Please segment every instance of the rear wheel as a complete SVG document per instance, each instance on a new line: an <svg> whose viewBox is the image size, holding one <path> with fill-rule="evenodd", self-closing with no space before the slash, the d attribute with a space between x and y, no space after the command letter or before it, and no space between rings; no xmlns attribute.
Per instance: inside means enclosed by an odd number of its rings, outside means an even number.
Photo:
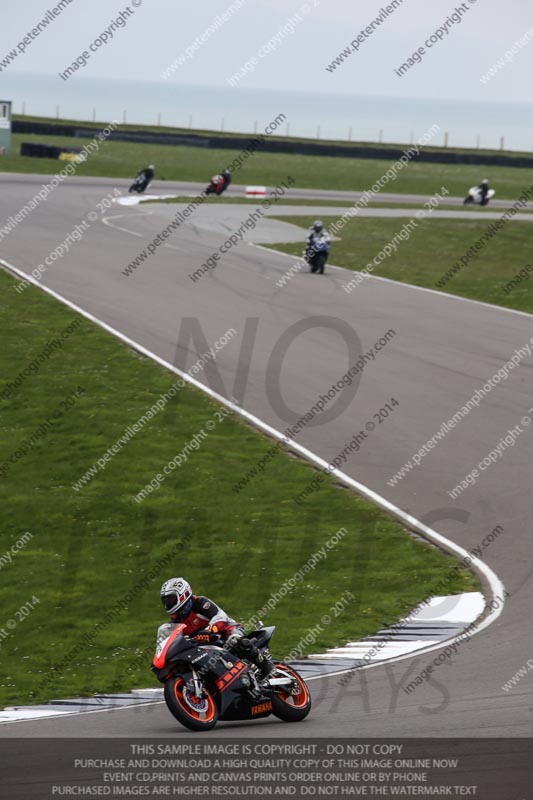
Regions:
<svg viewBox="0 0 533 800"><path fill-rule="evenodd" d="M303 679L299 676L297 672L287 665L276 663L276 672L289 674L294 680L291 686L275 688L272 689L272 714L283 721L291 722L303 720L309 713L311 709L311 697L308 689Z"/></svg>
<svg viewBox="0 0 533 800"><path fill-rule="evenodd" d="M187 728L194 731L205 731L214 728L218 720L218 709L211 695L204 686L202 697L199 699L188 689L185 680L179 676L167 681L164 686L164 695L168 708L176 719Z"/></svg>

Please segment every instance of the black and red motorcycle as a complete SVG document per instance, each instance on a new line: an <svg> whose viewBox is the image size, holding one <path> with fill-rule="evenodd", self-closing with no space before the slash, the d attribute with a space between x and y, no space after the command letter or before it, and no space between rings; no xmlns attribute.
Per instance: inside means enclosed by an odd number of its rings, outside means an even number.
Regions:
<svg viewBox="0 0 533 800"><path fill-rule="evenodd" d="M205 190L205 194L209 195L213 194L219 196L223 194L231 183L231 175L227 172L213 176L209 184Z"/></svg>
<svg viewBox="0 0 533 800"><path fill-rule="evenodd" d="M280 661L274 661L275 669L267 679L262 678L256 666L236 656L223 646L223 641L217 634L205 632L190 636L183 634L184 625L179 623L164 623L158 630L156 648L152 669L164 686L164 697L169 710L182 725L193 731L205 731L213 729L218 721L259 719L273 715L282 720L292 722L304 720L312 707L310 693L304 681L292 667ZM260 627L247 635L261 652L267 650L275 627Z"/></svg>

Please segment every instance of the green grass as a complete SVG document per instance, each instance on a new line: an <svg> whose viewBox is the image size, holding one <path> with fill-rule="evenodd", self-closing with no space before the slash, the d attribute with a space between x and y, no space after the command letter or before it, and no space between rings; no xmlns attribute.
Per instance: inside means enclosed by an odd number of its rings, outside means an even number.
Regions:
<svg viewBox="0 0 533 800"><path fill-rule="evenodd" d="M335 207L347 208L352 207L354 202L316 199L288 199L282 198L277 201L277 206L284 205L294 206ZM220 197L207 196L205 200L206 203L225 204L237 204L256 205L261 202L260 198L235 197L230 195L224 195ZM504 211L497 207L463 206L439 204L439 210L451 210L456 212L468 214L474 212L482 213ZM423 203L390 202L370 202L369 207L373 209L387 208L414 210L424 208ZM142 200L141 202L147 204L177 204L190 202L191 197L183 196L178 196L161 200ZM520 210L520 213L533 213L533 209L526 208Z"/></svg>
<svg viewBox="0 0 533 800"><path fill-rule="evenodd" d="M240 154L238 150L213 149L107 141L102 143L99 150L78 167L76 174L131 179L141 167L149 163L155 163L157 180L206 181ZM391 160L378 160L264 153L259 152L245 161L242 168L234 174L234 182L275 186L291 176L298 188L331 189L353 191L368 190L391 166ZM437 164L412 162L399 173L397 179L383 187L383 192L412 193L432 195L445 185L452 196L464 196L470 186L478 183L487 174L497 190L498 199L517 199L525 188L532 184L531 170L506 167L485 167L449 164ZM22 141L81 147L91 140L63 137L17 134L13 138L13 154L0 158L0 171L55 174L64 166L63 161L22 157L18 153Z"/></svg>
<svg viewBox="0 0 533 800"><path fill-rule="evenodd" d="M532 223L510 221L464 268L450 279L442 289L436 284L481 236L492 221L428 219L421 221L408 240L400 243L398 250L372 270L372 274L407 283L439 290L465 297L532 313L533 309L533 280L526 277L507 293L504 288L527 264L533 264L531 253ZM388 242L397 234L408 220L360 218L349 222L339 234L340 240L333 243L330 255L331 262L351 270L364 269ZM313 217L278 217L287 222L307 228L313 221ZM300 256L302 244L275 245L275 249ZM327 229L328 217L324 221Z"/></svg>
<svg viewBox="0 0 533 800"><path fill-rule="evenodd" d="M350 207L352 203L340 201L338 202L333 200L319 201L312 199L288 199L282 198L277 201L277 205L304 206L311 206L316 207L318 203L320 206L343 207ZM229 195L224 195L220 197L215 197L211 195L205 198L204 203L209 204L257 205L261 202L262 198L255 198L237 197ZM142 200L142 204L174 204L189 203L191 199L190 196L175 196L177 197L168 198L161 200ZM390 207L389 203L386 207Z"/></svg>
<svg viewBox="0 0 533 800"><path fill-rule="evenodd" d="M206 129L179 128L161 125L146 125L129 123L120 125L120 130L130 132L141 131L149 133L163 133L191 135L206 135L212 138L229 136L242 139L244 143L256 134L227 131L217 131ZM69 125L78 127L89 128L99 131L108 124L109 120L99 122L59 119L52 117L38 117L14 114L13 119L18 121ZM403 149L408 146L404 143L377 143L373 141L354 141L321 139L320 144L335 144L357 148L373 148L378 147L385 150L394 150ZM447 148L429 145L424 148L429 152L447 153L452 152L473 155L485 155L498 156L502 154L501 150L460 147ZM317 143L317 138L272 135L271 139L276 141ZM531 152L506 151L505 156L510 158L531 157ZM282 124L280 130L284 129Z"/></svg>
<svg viewBox="0 0 533 800"><path fill-rule="evenodd" d="M404 534L400 526L364 500L329 484L298 507L291 498L303 491L314 473L306 463L283 454L240 494L233 493L232 485L265 454L270 442L232 415L219 423L197 451L140 505L133 498L213 416L218 407L202 393L185 388L80 492L71 487L177 378L84 319L60 350L29 375L11 398L1 401L0 445L5 460L78 385L86 392L0 481L0 493L4 522L0 534L0 556L28 530L33 539L2 568L0 592L2 634L0 652L0 705L155 685L147 657L137 657L153 643L157 626L165 619L159 600L160 582L174 574L187 575L197 593L208 594L239 619L246 620L342 526L349 531L334 551L264 618L277 625L274 652L282 657L327 613L334 617L310 651L366 635L398 618L428 596L454 566L454 560ZM17 296L14 279L0 270L1 391L73 320L74 313L33 287ZM146 588L137 590L124 613L112 620L72 659L66 656L131 589L150 574ZM463 570L449 581L449 593L479 588L476 578ZM41 601L14 629L7 624L34 595ZM330 609L347 590L357 599L336 619ZM157 573L154 565L169 557L169 564Z"/></svg>

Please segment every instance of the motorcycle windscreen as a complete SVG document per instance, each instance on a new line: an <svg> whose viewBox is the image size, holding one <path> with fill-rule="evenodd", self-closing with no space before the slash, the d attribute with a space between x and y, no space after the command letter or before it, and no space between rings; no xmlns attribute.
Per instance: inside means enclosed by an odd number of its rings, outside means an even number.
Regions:
<svg viewBox="0 0 533 800"><path fill-rule="evenodd" d="M156 652L164 642L172 633L175 627L176 623L167 622L161 625L158 629L156 637Z"/></svg>
<svg viewBox="0 0 533 800"><path fill-rule="evenodd" d="M168 622L161 625L158 630L156 640L156 650L153 663L157 668L161 668L164 663L167 650L169 646L181 632L185 628L184 624Z"/></svg>
<svg viewBox="0 0 533 800"><path fill-rule="evenodd" d="M166 622L157 629L157 634L155 642L155 650L157 655L159 655L165 645L165 643L169 637L173 634L178 626L180 630L185 627L179 622Z"/></svg>

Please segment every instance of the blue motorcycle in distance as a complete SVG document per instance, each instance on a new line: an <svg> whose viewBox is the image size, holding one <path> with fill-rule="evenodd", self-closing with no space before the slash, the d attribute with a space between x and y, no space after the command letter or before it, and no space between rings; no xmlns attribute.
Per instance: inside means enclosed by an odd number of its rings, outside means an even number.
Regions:
<svg viewBox="0 0 533 800"><path fill-rule="evenodd" d="M304 252L305 259L309 265L312 273L324 274L325 267L329 253L329 238L322 234L315 238L313 243L307 246Z"/></svg>

